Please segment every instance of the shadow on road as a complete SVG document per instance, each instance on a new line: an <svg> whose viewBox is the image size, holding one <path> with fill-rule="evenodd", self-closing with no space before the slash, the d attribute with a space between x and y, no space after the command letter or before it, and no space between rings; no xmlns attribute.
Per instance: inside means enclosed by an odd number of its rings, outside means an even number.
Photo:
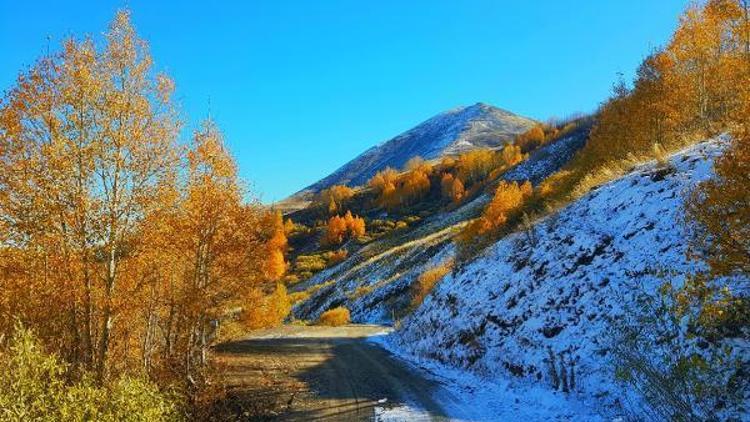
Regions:
<svg viewBox="0 0 750 422"><path fill-rule="evenodd" d="M417 372L382 348L361 338L335 336L325 337L295 333L295 337L259 338L231 342L217 346L215 350L226 369L225 378L232 395L231 399L237 402L237 410L244 420L372 420L376 414L390 409L407 407L416 411L408 413L408 420L446 420L446 414L432 396L440 385L420 376ZM313 334L321 334L320 329Z"/></svg>

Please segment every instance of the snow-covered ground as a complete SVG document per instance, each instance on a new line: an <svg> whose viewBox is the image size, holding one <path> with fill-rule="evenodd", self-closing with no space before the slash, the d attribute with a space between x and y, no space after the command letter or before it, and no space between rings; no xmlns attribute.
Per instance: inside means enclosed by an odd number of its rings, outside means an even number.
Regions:
<svg viewBox="0 0 750 422"><path fill-rule="evenodd" d="M547 407L542 414L528 416L527 420L546 420L576 415L573 419L581 420L579 412L584 409L612 418L618 416L621 394L613 381L609 355L612 339L608 321L621 315L634 300L636 289L652 291L665 281L659 274L664 270L675 272L670 281L679 282L682 276L695 270L695 264L685 259L686 239L681 223L684 195L700 181L711 175L712 159L722 150L722 140L713 140L688 149L672 157L674 172L665 174L653 163L640 167L627 176L598 188L566 208L538 223L530 233L517 233L504 238L471 263L444 278L419 309L402 321L398 330L381 340L390 350L416 362L430 361L466 371L508 390L508 398L520 393L522 406L530 405L532 410ZM576 392L562 399L551 388L546 361L550 350L576 365ZM540 403L536 406L522 400L535 394L548 397L531 400ZM513 404L502 399L499 409ZM480 383L480 397L485 394L484 383ZM583 407L578 406L579 400L588 403Z"/></svg>
<svg viewBox="0 0 750 422"><path fill-rule="evenodd" d="M538 384L506 377L495 379L490 379L459 368L455 368L429 359L422 359L409 354L404 354L404 350L396 347L383 336L372 336L369 340L385 348L414 367L426 378L436 381L443 387L433 393L435 400L440 403L450 420L467 422L519 420L530 421L603 421L608 420L595 411L596 404L582 394L567 394L553 391ZM430 420L420 408L400 407L393 409L382 409L381 413L377 413L376 420L395 421Z"/></svg>

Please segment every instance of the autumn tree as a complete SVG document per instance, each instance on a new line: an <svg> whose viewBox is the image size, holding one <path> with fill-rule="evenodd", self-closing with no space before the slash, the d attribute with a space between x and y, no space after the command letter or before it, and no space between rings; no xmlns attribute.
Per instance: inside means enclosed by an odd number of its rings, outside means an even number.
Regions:
<svg viewBox="0 0 750 422"><path fill-rule="evenodd" d="M177 361L185 378L192 380L207 363L207 353L216 322L223 320L231 309L253 305L244 301L256 290L265 288L262 281L276 278L284 271L283 252L286 243L279 214L273 213L262 213L255 204L245 204L243 198L244 192L237 175L236 165L224 146L222 137L217 127L209 119L194 133L192 145L187 157L188 169L186 185L167 229L163 260L170 263L177 276L162 274L167 307L158 319L165 337L163 342L164 352L170 361Z"/></svg>
<svg viewBox="0 0 750 422"><path fill-rule="evenodd" d="M523 153L527 153L537 148L545 142L545 135L544 128L540 125L535 125L530 129L515 137L514 144L519 147L520 147Z"/></svg>
<svg viewBox="0 0 750 422"><path fill-rule="evenodd" d="M262 223L262 227L267 231L267 238L265 242L267 249L267 253L265 274L268 279L276 281L280 280L287 270L287 264L285 256L288 248L286 225L280 212L276 211L269 211L265 213Z"/></svg>
<svg viewBox="0 0 750 422"><path fill-rule="evenodd" d="M10 92L2 110L3 153L3 219L14 237L26 248L43 248L48 256L62 252L52 261L61 264L59 277L65 274L64 314L69 316L70 343L65 348L85 365L94 369L99 380L104 379L118 315L128 298L123 295L137 279L131 266L141 251L138 247L139 225L145 215L159 207L160 186L169 176L177 157L175 143L178 125L170 98L173 85L166 76L153 77L151 62L145 43L136 36L126 12L118 12L106 36L106 46L99 52L91 40L67 41L60 56L46 57L19 79L17 86Z"/></svg>
<svg viewBox="0 0 750 422"><path fill-rule="evenodd" d="M517 182L511 182L501 181L499 184L491 201L486 207L481 217L480 233L485 233L503 226L514 213L520 209L526 199L532 195L532 186L528 181L519 185Z"/></svg>
<svg viewBox="0 0 750 422"><path fill-rule="evenodd" d="M432 166L421 158L417 156L409 160L406 165L406 170L398 190L400 191L397 195L401 198L400 205L408 204L412 204L420 200L429 193L431 187L430 176L432 172Z"/></svg>
<svg viewBox="0 0 750 422"><path fill-rule="evenodd" d="M332 215L343 211L347 201L353 197L354 193L353 189L345 185L335 185L320 192L316 201L318 205L325 208Z"/></svg>
<svg viewBox="0 0 750 422"><path fill-rule="evenodd" d="M493 151L485 149L478 149L460 155L456 161L457 176L465 183L472 184L482 180L497 166L498 162L497 156Z"/></svg>
<svg viewBox="0 0 750 422"><path fill-rule="evenodd" d="M324 236L322 240L323 244L332 246L340 244L347 238L357 238L366 235L366 226L363 218L355 216L348 210L344 216L334 216L329 219Z"/></svg>
<svg viewBox="0 0 750 422"><path fill-rule="evenodd" d="M145 374L165 385L179 379L195 385L206 366L209 347L223 324L240 320L244 309L273 304L269 321L280 322L286 309L284 288L276 283L285 270L286 239L280 215L266 210L246 192L216 126L209 120L195 133L187 155L176 142L180 126L171 97L174 85L166 75L155 75L145 42L136 36L127 11L118 12L100 47L91 39L65 41L61 52L43 58L21 76L0 104L0 331L0 338L12 331L11 322L17 319L35 332L47 348L70 364L70 377L82 377L90 371L100 384L125 374Z"/></svg>
<svg viewBox="0 0 750 422"><path fill-rule="evenodd" d="M732 276L750 274L750 129L750 123L745 122L745 128L735 132L730 148L715 162L715 177L704 182L691 194L687 206L689 221L701 228L695 231L695 241L693 252L708 263L713 277ZM747 108L750 112L750 104Z"/></svg>
<svg viewBox="0 0 750 422"><path fill-rule="evenodd" d="M451 173L444 173L441 179L441 191L444 198L448 199L454 203L459 203L463 198L465 194L465 190L462 181L458 178L454 177Z"/></svg>
<svg viewBox="0 0 750 422"><path fill-rule="evenodd" d="M380 206L388 208L398 205L399 201L397 194L398 172L389 167L378 172L368 181L368 185L377 195L376 203Z"/></svg>

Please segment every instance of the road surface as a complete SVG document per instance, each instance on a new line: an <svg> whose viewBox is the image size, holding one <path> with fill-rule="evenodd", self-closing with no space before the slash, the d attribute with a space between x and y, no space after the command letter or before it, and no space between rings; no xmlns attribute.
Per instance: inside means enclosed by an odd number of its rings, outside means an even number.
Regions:
<svg viewBox="0 0 750 422"><path fill-rule="evenodd" d="M218 362L222 364L233 405L242 419L254 420L347 421L373 420L447 420L445 412L433 397L440 388L439 384L422 376L419 372L377 345L367 341L366 337L384 333L385 327L370 325L351 325L342 327L288 326L257 332L247 338L223 344L216 348Z"/></svg>

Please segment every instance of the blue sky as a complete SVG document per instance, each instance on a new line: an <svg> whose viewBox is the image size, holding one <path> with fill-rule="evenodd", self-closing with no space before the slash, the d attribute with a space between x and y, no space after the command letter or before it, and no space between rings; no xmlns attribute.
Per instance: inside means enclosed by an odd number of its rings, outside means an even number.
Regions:
<svg viewBox="0 0 750 422"><path fill-rule="evenodd" d="M66 35L102 34L116 9L128 5L139 34L149 41L157 67L176 78L177 94L186 123L185 138L206 114L210 96L211 110L239 164L242 176L251 182L264 201L279 200L326 175L371 146L392 137L443 110L482 101L537 119L591 111L607 96L619 71L629 78L644 55L667 41L687 0L527 1L330 1L326 0L209 2L203 1L94 0L73 2L0 0L0 90L9 89L19 72L46 49L48 34L55 49Z"/></svg>

